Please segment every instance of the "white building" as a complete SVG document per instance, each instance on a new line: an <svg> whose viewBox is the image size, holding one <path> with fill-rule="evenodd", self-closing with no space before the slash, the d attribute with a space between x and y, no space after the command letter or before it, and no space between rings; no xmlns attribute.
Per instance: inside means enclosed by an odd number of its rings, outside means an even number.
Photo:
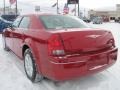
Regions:
<svg viewBox="0 0 120 90"><path fill-rule="evenodd" d="M98 9L100 10L90 10L88 13L89 17L91 18L95 16L99 16L104 18L108 18L110 20L114 20L119 18L120 20L120 4L117 4L115 8L108 8L108 10L104 10L106 9L102 10Z"/></svg>

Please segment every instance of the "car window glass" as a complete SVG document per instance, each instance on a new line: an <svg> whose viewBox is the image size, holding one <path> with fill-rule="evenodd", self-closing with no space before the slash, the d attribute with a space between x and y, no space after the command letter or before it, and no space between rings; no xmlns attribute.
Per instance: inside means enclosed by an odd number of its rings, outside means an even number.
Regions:
<svg viewBox="0 0 120 90"><path fill-rule="evenodd" d="M19 28L28 28L30 23L30 18L28 17L24 17L21 22L19 26Z"/></svg>
<svg viewBox="0 0 120 90"><path fill-rule="evenodd" d="M57 30L57 29L72 28L88 28L88 25L86 24L81 20L77 18L70 16L56 15L43 15L45 16L40 16L40 19L43 23L46 29L53 29Z"/></svg>
<svg viewBox="0 0 120 90"><path fill-rule="evenodd" d="M18 17L13 23L14 28L15 27L18 27L22 18L23 17Z"/></svg>

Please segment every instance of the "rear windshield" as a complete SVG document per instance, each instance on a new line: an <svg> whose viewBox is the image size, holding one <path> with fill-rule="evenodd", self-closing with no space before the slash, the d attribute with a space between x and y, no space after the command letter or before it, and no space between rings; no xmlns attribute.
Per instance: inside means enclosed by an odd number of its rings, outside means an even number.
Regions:
<svg viewBox="0 0 120 90"><path fill-rule="evenodd" d="M88 28L88 25L78 18L71 16L57 15L43 15L45 16L40 16L40 19L44 25L46 29L56 29L54 30L58 29L73 28Z"/></svg>

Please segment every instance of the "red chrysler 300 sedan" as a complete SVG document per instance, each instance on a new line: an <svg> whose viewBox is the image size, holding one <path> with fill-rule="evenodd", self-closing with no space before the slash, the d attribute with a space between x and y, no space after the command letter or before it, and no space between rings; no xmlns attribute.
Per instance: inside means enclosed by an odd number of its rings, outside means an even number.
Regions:
<svg viewBox="0 0 120 90"><path fill-rule="evenodd" d="M13 25L8 28L4 30L3 37L4 45L4 49L8 51L9 50L13 51L17 56L24 60L24 68L27 76L33 83L38 77L40 81L41 80L45 77L56 81L61 81L71 79L98 72L103 70L109 67L115 63L117 58L117 49L115 45L114 39L111 33L111 32L104 30L91 28L84 23L84 22L79 19L72 16L55 15L49 14L30 14L28 15L20 16L14 21Z"/></svg>

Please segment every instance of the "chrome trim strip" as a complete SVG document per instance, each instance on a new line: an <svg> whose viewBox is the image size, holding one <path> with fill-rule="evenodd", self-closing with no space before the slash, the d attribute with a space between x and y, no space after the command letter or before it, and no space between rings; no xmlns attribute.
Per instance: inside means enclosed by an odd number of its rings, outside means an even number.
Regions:
<svg viewBox="0 0 120 90"><path fill-rule="evenodd" d="M51 61L49 61L53 64L71 64L80 63L84 63L88 61L86 60L82 60L82 61L70 62L62 63L58 63Z"/></svg>
<svg viewBox="0 0 120 90"><path fill-rule="evenodd" d="M108 64L106 64L102 65L96 66L88 70L93 70L106 66Z"/></svg>

